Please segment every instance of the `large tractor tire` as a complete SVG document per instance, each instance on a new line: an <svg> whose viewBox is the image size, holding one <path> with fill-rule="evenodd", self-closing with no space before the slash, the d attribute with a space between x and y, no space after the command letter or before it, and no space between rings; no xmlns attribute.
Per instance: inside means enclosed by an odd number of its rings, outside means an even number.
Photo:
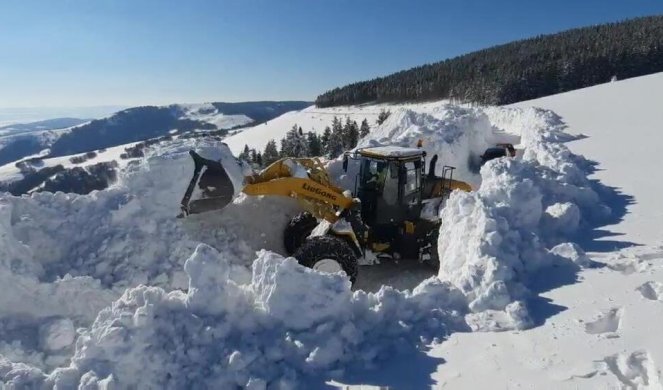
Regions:
<svg viewBox="0 0 663 390"><path fill-rule="evenodd" d="M358 272L358 260L356 255L347 242L340 238L332 236L317 236L306 240L299 249L293 255L301 265L323 272L334 273L343 270L353 284L356 280Z"/></svg>
<svg viewBox="0 0 663 390"><path fill-rule="evenodd" d="M292 255L305 241L318 224L317 220L310 212L302 212L291 219L284 231L284 247L287 255Z"/></svg>

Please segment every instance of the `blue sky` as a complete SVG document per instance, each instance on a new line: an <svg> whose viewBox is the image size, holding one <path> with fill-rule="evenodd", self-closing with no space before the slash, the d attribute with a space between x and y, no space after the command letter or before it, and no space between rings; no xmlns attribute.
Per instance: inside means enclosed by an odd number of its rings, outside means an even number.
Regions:
<svg viewBox="0 0 663 390"><path fill-rule="evenodd" d="M569 28L646 15L663 14L663 0L498 1L494 0L409 1L403 0L232 0L227 1L181 0L0 0L0 107L60 107L75 106L161 104L176 102L233 101L272 99L314 99L317 94L334 87L454 56L477 49L539 34L555 32Z"/></svg>

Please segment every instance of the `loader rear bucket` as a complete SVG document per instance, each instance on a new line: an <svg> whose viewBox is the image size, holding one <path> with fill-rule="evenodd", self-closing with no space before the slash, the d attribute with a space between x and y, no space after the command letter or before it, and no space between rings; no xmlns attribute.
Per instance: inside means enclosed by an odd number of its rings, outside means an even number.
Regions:
<svg viewBox="0 0 663 390"><path fill-rule="evenodd" d="M194 173L192 178L181 202L181 214L177 217L184 217L191 214L195 214L222 209L232 202L235 192L233 184L226 170L220 162L203 158L193 150L189 152L194 162Z"/></svg>

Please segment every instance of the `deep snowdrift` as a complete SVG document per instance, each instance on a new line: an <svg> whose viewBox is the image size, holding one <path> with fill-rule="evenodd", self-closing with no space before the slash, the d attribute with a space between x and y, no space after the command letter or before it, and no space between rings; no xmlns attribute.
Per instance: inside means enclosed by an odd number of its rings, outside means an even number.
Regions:
<svg viewBox="0 0 663 390"><path fill-rule="evenodd" d="M1 196L0 275L6 292L0 299L0 324L3 330L0 351L0 380L18 385L37 384L70 387L113 382L120 387L245 386L253 388L300 386L308 380L342 376L347 367L368 367L392 352L443 340L450 332L471 328L484 330L523 328L532 323L524 300L531 295L528 276L549 266L574 263L584 267L586 258L577 246L562 243L608 212L587 181L582 159L570 153L562 142L569 139L559 118L550 112L535 110L462 108L441 103L393 109L390 118L361 144L396 143L412 147L421 137L429 154L440 154L438 165L457 165L457 179L472 179L479 190L469 194L453 194L443 212L439 247L442 261L438 278L430 278L411 292L385 287L377 293L353 292L342 276L318 274L272 252L257 250L281 251L281 229L298 208L294 200L240 197L222 213L177 220L179 202L194 167L186 152L192 147L237 168L232 177L241 178L241 170L225 147L210 142L176 141L151 152L142 163L127 168L119 185L87 196L43 193L21 198ZM491 161L482 168L480 177L470 172L468 159L497 141L517 141L519 136L524 155L516 160ZM332 173L338 173L338 162L330 164Z"/></svg>
<svg viewBox="0 0 663 390"><path fill-rule="evenodd" d="M482 185L475 193L453 193L441 215L443 221L438 248L441 258L440 279L450 281L464 293L468 300L470 310L476 314L467 318L474 329L498 329L503 325L484 321L492 310L506 310L508 324L514 324L516 328L530 325L525 305L520 301L529 297L528 288L528 277L549 266L574 265L579 267L588 265L586 257L580 248L564 241L573 238L585 228L598 225L612 211L602 203L582 167L584 160L572 154L561 141L569 139L563 132L564 126L559 117L551 112L532 109L524 110L492 109L486 111L494 124L504 125L517 116L521 127L521 148L525 149L522 159L502 159L490 161L481 170Z"/></svg>

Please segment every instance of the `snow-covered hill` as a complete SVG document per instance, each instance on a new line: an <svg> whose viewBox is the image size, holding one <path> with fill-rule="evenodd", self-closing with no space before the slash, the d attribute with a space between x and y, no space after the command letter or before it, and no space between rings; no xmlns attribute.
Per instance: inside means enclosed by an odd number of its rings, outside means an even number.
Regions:
<svg viewBox="0 0 663 390"><path fill-rule="evenodd" d="M40 154L50 157L62 157L121 145L167 135L175 131L181 132L192 131L217 131L241 127L254 122L259 123L276 117L288 111L301 109L307 106L308 102L290 101L276 102L264 101L262 102L183 104L157 107L153 106L135 107L120 111L106 118L95 120L63 130L53 131L40 131L8 135L0 138L0 165L9 164L30 156Z"/></svg>
<svg viewBox="0 0 663 390"><path fill-rule="evenodd" d="M90 119L66 118L55 118L51 119L26 123L15 123L10 125L0 126L0 137L8 135L13 135L21 133L27 133L35 131L42 131L66 128L79 125L90 121Z"/></svg>
<svg viewBox="0 0 663 390"><path fill-rule="evenodd" d="M176 105L160 107L139 107L121 111L107 118L57 130L24 131L0 138L0 163L5 162L0 168L0 191L8 191L16 195L32 191L45 189L84 193L107 186L105 182L112 179L116 169L143 155L139 150L132 150L143 146L144 142L152 143L182 136L200 136L204 134L217 137L225 136L230 129L240 132L241 128L251 123L267 120L293 109L300 109L306 106L306 102L287 102L274 102L215 103ZM95 180L94 175L100 176L100 180Z"/></svg>
<svg viewBox="0 0 663 390"><path fill-rule="evenodd" d="M354 290L342 275L320 274L282 257L282 228L299 209L294 199L239 196L225 211L182 219L174 218L194 167L187 153L191 147L223 161L236 181L243 175L229 148L214 140L177 139L149 147L145 157L121 170L118 185L87 195L38 193L22 197L0 196L0 278L4 293L0 295L0 382L19 387L70 388L93 386L191 388L319 388L329 384L367 384L406 388L446 387L451 388L521 387L550 388L661 388L662 344L654 326L663 320L663 246L658 242L616 250L598 244L602 229L617 220L625 220L630 204L599 180L591 180L594 164L569 149L579 142L556 113L535 108L463 107L439 102L386 107L392 114L381 126L374 126L361 145L394 144L413 146L421 138L429 155L439 154L438 164L452 164L458 167L457 178L471 180L477 191L453 194L439 215L442 221L438 247L441 258L439 274L417 280L409 291L385 286L369 292L359 280ZM256 126L229 139L230 148L256 147L297 125L323 128L335 115L360 120L379 113L385 106L362 106L314 112L314 108L284 115L262 126ZM466 167L473 154L498 141L518 142L518 157L489 161L477 175ZM330 161L329 170L339 185L347 182L336 161ZM620 82L596 88L613 88L624 97ZM370 268L362 267L360 275L370 274ZM594 251L588 254L574 241ZM581 104L592 105L590 97Z"/></svg>

